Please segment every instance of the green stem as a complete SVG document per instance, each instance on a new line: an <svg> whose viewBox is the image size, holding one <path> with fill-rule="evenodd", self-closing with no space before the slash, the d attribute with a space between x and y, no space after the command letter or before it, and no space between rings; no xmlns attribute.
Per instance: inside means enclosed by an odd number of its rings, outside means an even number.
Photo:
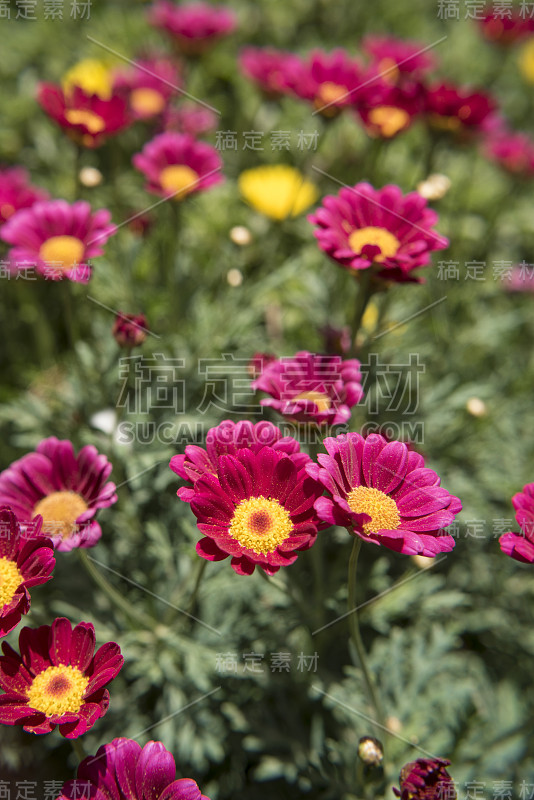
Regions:
<svg viewBox="0 0 534 800"><path fill-rule="evenodd" d="M356 600L356 574L358 558L361 547L361 541L360 537L355 537L348 567L348 614L351 639L356 650L367 691L368 696L374 708L376 720L377 735L382 738L385 730L384 718L381 705L369 670L367 666L366 655L360 632Z"/></svg>
<svg viewBox="0 0 534 800"><path fill-rule="evenodd" d="M354 356L356 349L356 340L366 308L373 294L373 290L371 282L371 267L363 270L359 278L359 288L352 325L351 338L351 356Z"/></svg>
<svg viewBox="0 0 534 800"><path fill-rule="evenodd" d="M195 583L189 602L188 609L188 613L192 612L194 608L201 583L204 576L205 572L208 562L206 559L202 559L198 569Z"/></svg>
<svg viewBox="0 0 534 800"><path fill-rule="evenodd" d="M84 746L80 738L76 738L70 740L71 745L74 753L79 762L83 761L86 758L87 754L85 750Z"/></svg>
<svg viewBox="0 0 534 800"><path fill-rule="evenodd" d="M142 624L146 629L153 630L157 622L142 611L136 611L130 602L112 586L92 561L85 550L80 548L78 551L79 556L87 572L100 589L107 595L108 599L128 617L132 620Z"/></svg>

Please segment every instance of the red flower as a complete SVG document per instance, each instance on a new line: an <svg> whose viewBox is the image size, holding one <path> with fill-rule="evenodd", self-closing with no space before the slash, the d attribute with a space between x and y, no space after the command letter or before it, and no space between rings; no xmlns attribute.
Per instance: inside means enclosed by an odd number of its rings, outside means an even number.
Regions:
<svg viewBox="0 0 534 800"><path fill-rule="evenodd" d="M199 478L206 474L216 474L219 458L223 455L236 455L239 450L246 448L257 454L265 445L289 456L299 468L310 460L308 455L300 452L300 446L297 440L290 436L284 437L278 428L268 421L262 421L254 424L247 420L236 423L230 420L226 420L208 431L205 449L195 445L188 445L185 449L185 454L179 454L172 457L170 467L175 473L188 482L188 486L180 488L177 492L178 497L188 503L195 495L194 487Z"/></svg>
<svg viewBox="0 0 534 800"><path fill-rule="evenodd" d="M517 493L512 499L512 503L516 511L516 520L522 531L520 534L509 532L502 535L498 541L503 552L514 559L524 563L534 563L534 483L523 486L522 492Z"/></svg>
<svg viewBox="0 0 534 800"><path fill-rule="evenodd" d="M482 92L473 91L466 87L459 87L449 83L431 84L425 88L424 97L424 108L429 124L438 130L462 136L482 131L490 124L493 113L496 109L496 103L490 96Z"/></svg>
<svg viewBox="0 0 534 800"><path fill-rule="evenodd" d="M301 68L302 63L298 56L292 53L278 50L268 47L263 48L247 47L242 50L239 59L241 69L246 76L257 84L271 100L287 93L287 76L292 72Z"/></svg>
<svg viewBox="0 0 534 800"><path fill-rule="evenodd" d="M288 566L296 560L298 551L310 548L315 541L319 524L313 505L321 491L319 484L307 476L302 464L298 466L293 458L270 447L263 447L257 453L250 449L240 449L233 455L222 455L216 463L217 474L203 474L195 483L190 507L197 518L197 525L205 537L197 545L197 553L206 560L217 561L232 557L231 565L238 574L250 575L258 565L268 574L274 574L282 566Z"/></svg>
<svg viewBox="0 0 534 800"><path fill-rule="evenodd" d="M388 185L377 191L369 183L360 183L351 188L342 188L337 196L328 196L323 199L323 204L307 219L317 227L314 233L322 250L347 269L356 271L373 268L378 278L400 282L414 280L410 272L430 263L430 252L448 247L448 240L431 230L438 218L436 212L427 207L426 200L415 191L404 196L398 186Z"/></svg>
<svg viewBox="0 0 534 800"><path fill-rule="evenodd" d="M124 99L115 95L108 99L103 99L96 95L88 95L80 87L75 87L67 95L58 85L44 83L39 86L38 101L45 112L53 119L74 139L80 144L88 148L94 148L100 146L109 136L117 133L130 124L131 120L127 112L127 106Z"/></svg>
<svg viewBox="0 0 534 800"><path fill-rule="evenodd" d="M180 50L186 54L197 55L202 53L211 47L221 38L228 35L235 29L237 22L234 12L230 9L222 6L214 6L204 2L187 3L179 6L167 0L159 0L150 10L149 23L169 33Z"/></svg>
<svg viewBox="0 0 534 800"><path fill-rule="evenodd" d="M112 330L112 334L120 347L131 348L142 345L147 338L148 326L146 318L143 314L136 315L119 312L116 317Z"/></svg>
<svg viewBox="0 0 534 800"><path fill-rule="evenodd" d="M56 618L51 626L45 625L35 629L24 627L20 633L19 640L20 655L4 641L2 647L4 655L0 657L0 686L5 692L0 698L0 722L10 725L22 725L26 731L39 734L51 732L58 725L60 734L68 738L76 738L90 729L98 719L106 713L109 705L109 692L104 687L114 679L122 667L124 660L116 643L107 642L95 653L95 633L92 623L82 622L73 628L67 618Z"/></svg>
<svg viewBox="0 0 534 800"><path fill-rule="evenodd" d="M172 754L159 742L150 741L143 747L136 741L125 738L116 738L111 743L100 746L95 756L86 757L78 767L76 780L67 781L58 800L102 800L106 798L137 800L210 800L202 794L195 781L187 778L176 779L176 766Z"/></svg>
<svg viewBox="0 0 534 800"><path fill-rule="evenodd" d="M526 18L526 13L524 14L509 9L504 14L498 15L494 13L486 14L479 22L480 28L484 37L489 41L504 46L509 46L531 35L534 31L534 20L530 18Z"/></svg>
<svg viewBox="0 0 534 800"><path fill-rule="evenodd" d="M22 530L15 515L9 507L3 505L0 509L0 637L4 637L19 624L22 616L30 610L31 599L28 589L34 586L45 583L51 579L55 561L52 540L39 535L41 527L40 517Z"/></svg>
<svg viewBox="0 0 534 800"><path fill-rule="evenodd" d="M456 792L453 780L445 768L452 762L438 758L429 759L419 759L404 766L400 774L400 789L393 788L395 795L403 800L456 800Z"/></svg>
<svg viewBox="0 0 534 800"><path fill-rule="evenodd" d="M420 79L428 71L436 66L436 59L429 51L430 47L426 46L422 43L414 41L401 39L393 36L381 36L372 34L365 37L362 42L363 51L370 54L374 61L373 66L377 72L381 74L385 81L391 84L395 84L404 81L406 77Z"/></svg>
<svg viewBox="0 0 534 800"><path fill-rule="evenodd" d="M355 105L361 98L366 79L361 64L341 49L329 53L319 50L313 51L306 61L301 61L300 65L288 63L281 79L285 87L296 96L312 103L317 111L327 117L333 117L340 113L343 108Z"/></svg>
<svg viewBox="0 0 534 800"><path fill-rule="evenodd" d="M452 523L462 507L460 501L440 486L440 478L433 470L425 468L423 457L400 442L389 442L379 434L372 434L365 438L356 432L323 440L328 454L318 454L318 464L312 463L305 467L309 475L323 484L329 496L319 498L315 505L320 518L328 524L345 527L360 538L405 554L432 556L454 549L455 539L443 530Z"/></svg>
<svg viewBox="0 0 534 800"><path fill-rule="evenodd" d="M0 169L0 226L16 212L23 209L29 208L39 201L48 199L48 194L43 190L35 188L29 183L28 175L25 169L21 167L14 167L10 168Z"/></svg>
<svg viewBox="0 0 534 800"><path fill-rule="evenodd" d="M177 67L169 59L161 58L139 59L127 69L118 70L114 75L113 88L119 93L123 93L127 98L132 115L136 119L148 119L163 114L167 108L173 94L180 91L182 83Z"/></svg>
<svg viewBox="0 0 534 800"><path fill-rule="evenodd" d="M509 173L527 178L534 176L534 142L528 135L511 131L503 128L487 138L484 149L487 156Z"/></svg>
<svg viewBox="0 0 534 800"><path fill-rule="evenodd" d="M253 388L268 393L270 397L262 400L261 405L272 407L285 417L299 422L336 425L347 421L351 414L350 409L360 401L363 395L361 382L360 362L356 359L344 360L335 355L322 355L301 351L293 357L279 359L268 364L257 379L252 384Z"/></svg>

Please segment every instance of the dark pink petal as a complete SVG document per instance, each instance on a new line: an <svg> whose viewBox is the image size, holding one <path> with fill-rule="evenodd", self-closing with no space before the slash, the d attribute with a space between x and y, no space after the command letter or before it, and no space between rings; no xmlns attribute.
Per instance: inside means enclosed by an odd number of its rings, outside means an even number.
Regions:
<svg viewBox="0 0 534 800"><path fill-rule="evenodd" d="M167 786L174 781L176 774L176 768L173 756L166 749L161 742L150 741L145 745L136 765L136 777L137 797L141 800L157 800Z"/></svg>

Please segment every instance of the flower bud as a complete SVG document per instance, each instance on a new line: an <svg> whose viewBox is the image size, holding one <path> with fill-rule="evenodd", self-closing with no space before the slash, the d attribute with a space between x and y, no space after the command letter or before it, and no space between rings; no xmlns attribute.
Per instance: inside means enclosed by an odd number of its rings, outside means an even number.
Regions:
<svg viewBox="0 0 534 800"><path fill-rule="evenodd" d="M119 345L126 348L131 348L142 345L146 339L148 331L147 321L144 315L127 314L119 312L116 317L112 330L112 334Z"/></svg>
<svg viewBox="0 0 534 800"><path fill-rule="evenodd" d="M380 766L383 759L383 747L379 740L370 736L366 736L359 739L358 752L359 757L367 766Z"/></svg>

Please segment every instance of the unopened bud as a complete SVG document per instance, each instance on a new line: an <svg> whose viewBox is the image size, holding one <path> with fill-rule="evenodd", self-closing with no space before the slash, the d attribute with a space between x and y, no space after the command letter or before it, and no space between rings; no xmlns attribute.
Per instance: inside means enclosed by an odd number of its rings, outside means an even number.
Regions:
<svg viewBox="0 0 534 800"><path fill-rule="evenodd" d="M442 174L431 174L428 178L417 185L417 192L423 197L428 200L438 200L444 197L450 188L451 182L447 176Z"/></svg>
<svg viewBox="0 0 534 800"><path fill-rule="evenodd" d="M367 736L360 739L358 747L358 756L367 766L380 766L383 759L383 747L378 739Z"/></svg>
<svg viewBox="0 0 534 800"><path fill-rule="evenodd" d="M466 407L467 411L473 416L477 417L481 417L486 416L487 412L487 408L484 402L480 398L476 397L472 397L467 400Z"/></svg>
<svg viewBox="0 0 534 800"><path fill-rule="evenodd" d="M252 240L252 236L248 228L244 226L235 226L230 230L229 235L232 242L237 245L241 246L245 246L250 244Z"/></svg>
<svg viewBox="0 0 534 800"><path fill-rule="evenodd" d="M81 169L79 173L79 180L82 185L86 187L91 188L98 186L102 182L103 178L102 174L96 167L86 166Z"/></svg>

